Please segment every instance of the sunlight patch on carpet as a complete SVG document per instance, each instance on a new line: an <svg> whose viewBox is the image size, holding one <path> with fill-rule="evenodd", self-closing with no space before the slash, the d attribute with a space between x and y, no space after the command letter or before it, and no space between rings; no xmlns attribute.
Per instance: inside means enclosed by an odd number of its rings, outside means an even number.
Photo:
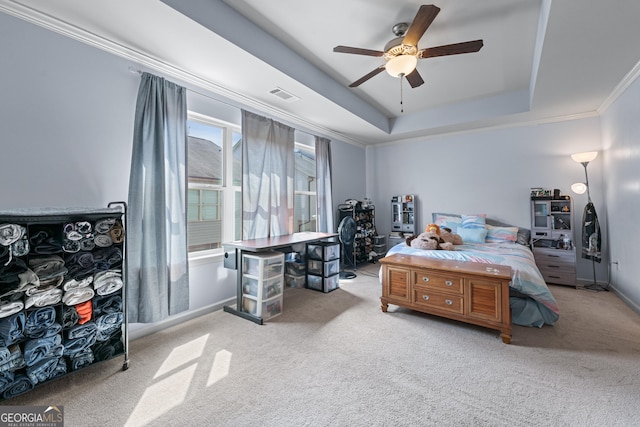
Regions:
<svg viewBox="0 0 640 427"><path fill-rule="evenodd" d="M159 377L167 373L200 357L203 353L209 334L206 334L196 339L184 344L175 347L164 361L154 376L154 379Z"/></svg>
<svg viewBox="0 0 640 427"><path fill-rule="evenodd" d="M160 418L172 409L180 405L184 402L196 370L198 364L193 364L148 387L145 391L124 426L138 426L145 425L156 419Z"/></svg>
<svg viewBox="0 0 640 427"><path fill-rule="evenodd" d="M228 375L230 366L232 353L226 350L221 350L216 353L209 376L206 386L208 387L227 376Z"/></svg>

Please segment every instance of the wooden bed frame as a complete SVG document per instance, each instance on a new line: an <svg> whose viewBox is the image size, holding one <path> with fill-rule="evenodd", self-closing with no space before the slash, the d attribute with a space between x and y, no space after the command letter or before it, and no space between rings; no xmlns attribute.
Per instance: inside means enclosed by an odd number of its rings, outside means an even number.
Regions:
<svg viewBox="0 0 640 427"><path fill-rule="evenodd" d="M380 259L382 266L382 311L387 313L388 305L392 304L422 312L498 330L504 343L509 344L512 336L511 316L509 302L509 286L511 279L511 266L433 259L413 255L396 254Z"/></svg>

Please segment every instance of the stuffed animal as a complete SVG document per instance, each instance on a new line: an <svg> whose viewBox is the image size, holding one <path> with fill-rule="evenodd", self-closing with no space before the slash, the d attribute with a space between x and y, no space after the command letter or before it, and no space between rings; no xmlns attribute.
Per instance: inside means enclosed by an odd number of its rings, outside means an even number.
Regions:
<svg viewBox="0 0 640 427"><path fill-rule="evenodd" d="M440 237L446 242L452 243L454 245L462 245L463 243L462 237L458 234L457 233L453 233L451 229L446 227L442 227L440 230Z"/></svg>
<svg viewBox="0 0 640 427"><path fill-rule="evenodd" d="M439 227L437 224L431 223L426 226L425 232L417 236L413 235L406 239L406 244L409 246L420 249L431 250L455 250L453 245L459 245L463 244L461 236L456 233L453 233L451 229L446 227Z"/></svg>
<svg viewBox="0 0 640 427"><path fill-rule="evenodd" d="M454 250L454 246L451 242L446 242L436 234L432 232L426 232L416 236L411 236L406 239L406 244L414 248L428 250Z"/></svg>

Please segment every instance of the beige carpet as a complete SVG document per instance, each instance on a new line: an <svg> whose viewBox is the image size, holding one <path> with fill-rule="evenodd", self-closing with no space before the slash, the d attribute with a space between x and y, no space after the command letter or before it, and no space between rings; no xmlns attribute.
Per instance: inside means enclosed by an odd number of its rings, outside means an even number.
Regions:
<svg viewBox="0 0 640 427"><path fill-rule="evenodd" d="M64 377L3 404L64 405L66 426L401 426L631 426L640 424L640 317L610 292L598 293L564 287L552 287L561 309L560 321L553 327L536 328L514 327L512 345L502 344L498 332L393 307L385 314L380 309L380 289L377 279L378 264L359 269L357 279L341 282L341 288L328 294L302 289L286 289L283 314L261 326L222 311L215 312L130 343L130 369L122 372L122 357Z"/></svg>

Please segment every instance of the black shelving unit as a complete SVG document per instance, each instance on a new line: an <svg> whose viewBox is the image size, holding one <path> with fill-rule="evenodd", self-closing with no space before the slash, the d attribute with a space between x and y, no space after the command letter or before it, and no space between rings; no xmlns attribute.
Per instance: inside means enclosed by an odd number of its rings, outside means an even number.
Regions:
<svg viewBox="0 0 640 427"><path fill-rule="evenodd" d="M344 247L344 255L346 260L355 260L356 264L370 261L369 254L374 251L374 238L377 234L375 226L375 206L371 205L364 207L359 203L354 206L350 205L339 205L339 223L344 217L351 216L356 222L357 226L357 230L353 247Z"/></svg>
<svg viewBox="0 0 640 427"><path fill-rule="evenodd" d="M126 299L126 202L112 202L107 208L91 209L68 209L64 208L0 210L0 350L5 356L0 364L0 400L8 399L27 392L40 385L107 360L124 355L123 371L128 368L128 329Z"/></svg>

